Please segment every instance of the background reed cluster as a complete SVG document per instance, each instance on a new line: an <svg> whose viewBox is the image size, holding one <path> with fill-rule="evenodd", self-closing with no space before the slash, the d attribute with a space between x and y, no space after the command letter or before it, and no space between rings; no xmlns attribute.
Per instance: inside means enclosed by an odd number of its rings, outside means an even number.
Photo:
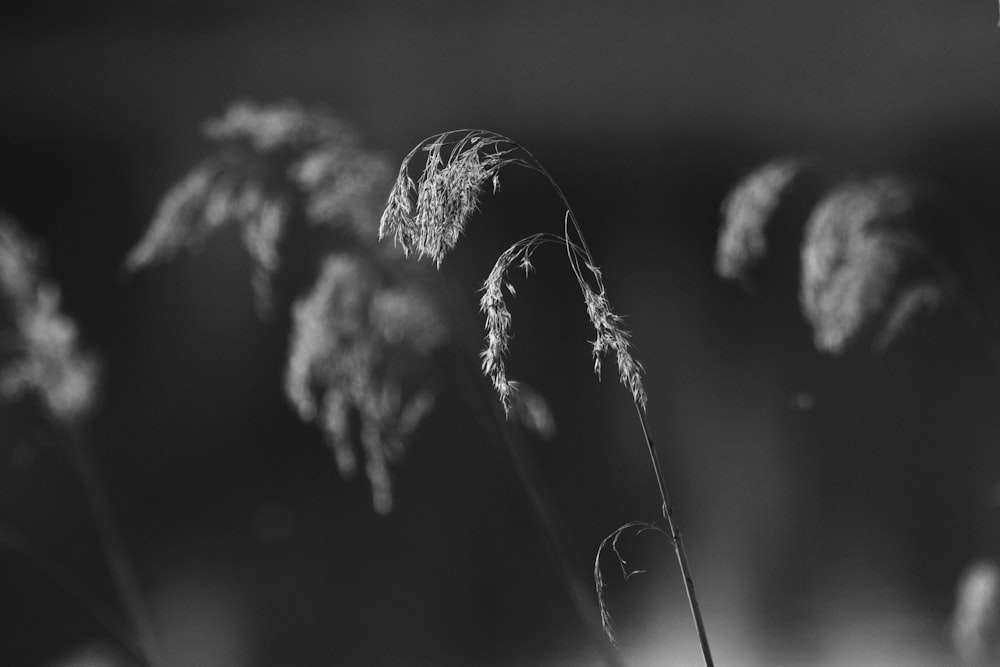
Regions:
<svg viewBox="0 0 1000 667"><path fill-rule="evenodd" d="M862 346L835 358L818 354L798 306L797 266L789 259L765 267L755 298L716 278L713 267L722 200L747 171L781 154L808 154L862 173L915 173L942 188L989 258L1000 252L995 185L1000 169L1000 44L995 5L982 2L838 2L817 7L787 0L748 4L550 2L294 2L166 1L154 7L103 1L5 12L0 24L0 206L48 248L48 274L62 286L61 304L102 362L102 395L89 432L167 651L178 665L369 664L597 664L504 467L455 387L442 391L393 481L393 513L378 516L366 483L342 481L317 429L301 422L282 394L293 298L310 285L322 254L308 229L290 230L274 282L274 319L267 326L257 317L251 263L234 228L158 268L127 278L121 268L167 189L213 150L197 129L240 98L325 105L356 126L365 144L396 162L423 136L457 127L493 128L531 148L570 198L645 368L651 423L683 522L688 550L718 665L941 665L955 661L948 626L960 572L976 558L1000 555L995 485L1000 479L1000 378L971 327L947 308L876 356ZM550 401L558 426L555 439L532 446L586 569L601 538L626 520L655 517L656 495L628 396L610 376L598 385L588 362L592 335L574 279L553 262L536 262L538 269L510 304L516 324L510 364ZM36 426L4 412L0 420L0 521L24 528L83 578L95 596L112 599L112 586L71 464ZM630 541L630 562L650 572L626 584L608 579L619 642L634 664L697 664L682 588L656 534ZM16 556L0 553L2 664L67 664L107 649L92 624ZM532 175L509 172L443 270L445 279L471 296L497 255L512 241L562 220L561 203Z"/></svg>

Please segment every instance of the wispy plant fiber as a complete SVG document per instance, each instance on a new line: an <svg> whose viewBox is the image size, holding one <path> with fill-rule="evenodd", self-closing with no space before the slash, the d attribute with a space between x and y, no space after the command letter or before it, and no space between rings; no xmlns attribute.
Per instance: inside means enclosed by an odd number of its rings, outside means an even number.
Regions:
<svg viewBox="0 0 1000 667"><path fill-rule="evenodd" d="M878 340L885 346L916 316L941 304L945 298L945 284L933 271L925 243L910 222L917 194L904 181L890 177L844 183L830 191L816 207L807 222L802 250L801 302L804 313L813 326L816 346L823 351L838 352L867 328L878 331Z"/></svg>

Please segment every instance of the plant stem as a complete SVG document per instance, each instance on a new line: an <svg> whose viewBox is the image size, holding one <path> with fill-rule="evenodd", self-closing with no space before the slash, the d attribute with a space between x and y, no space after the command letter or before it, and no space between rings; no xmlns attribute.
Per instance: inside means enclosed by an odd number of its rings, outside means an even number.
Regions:
<svg viewBox="0 0 1000 667"><path fill-rule="evenodd" d="M606 665L610 667L626 667L622 657L609 641L603 630L591 594L589 583L585 584L573 555L573 551L567 531L534 463L520 430L511 424L501 410L499 402L492 399L493 393L484 376L478 373L471 373L475 379L471 381L465 377L459 378L462 384L473 384L476 389L465 394L467 402L474 411L487 415L483 423L493 421L497 430L486 429L501 455L507 458L542 537L545 550L574 609ZM441 281L443 292L453 313L454 325L467 331L470 318L457 316L456 311L467 311L469 306L454 293L447 281ZM476 360L476 354L468 343L470 335L459 335L460 345L468 356ZM490 407L484 406L472 400L472 396L481 397ZM462 369L469 368L468 364L461 363Z"/></svg>
<svg viewBox="0 0 1000 667"><path fill-rule="evenodd" d="M83 485L87 502L93 517L117 595L132 623L147 663L152 667L161 667L165 664L153 631L151 619L139 585L135 569L126 547L121 531L101 476L86 441L74 426L65 430L69 448Z"/></svg>
<svg viewBox="0 0 1000 667"><path fill-rule="evenodd" d="M63 568L37 544L9 525L0 524L0 549L6 549L21 556L25 562L43 576L69 599L73 602L138 664L144 667L150 667L141 649L130 636L131 628L111 610L103 606L99 601L88 595L78 580Z"/></svg>
<svg viewBox="0 0 1000 667"><path fill-rule="evenodd" d="M652 464L662 502L662 513L674 544L675 552L684 582L691 612L696 627L701 650L706 667L713 667L714 664L683 543L681 532L673 514L673 510L665 479L656 449L649 434L648 424L643 408L638 402L634 402ZM559 185L545 167L526 149L522 146L515 144L527 155L531 164L550 184L566 208L568 221L571 222L577 238L576 242L581 246L598 286L603 293L603 286L600 275L592 267L596 265L579 224L566 196ZM574 260L573 253L569 252L570 262L579 280L583 280L582 275ZM567 232L567 243L571 242Z"/></svg>
<svg viewBox="0 0 1000 667"><path fill-rule="evenodd" d="M662 469L656 449L649 434L647 419L641 407L636 403L636 408L640 423L652 464L662 502L662 514L667 523L677 559L682 575L692 616L696 627L702 653L706 667L713 667L714 664L703 620L695 591L694 585L686 555L679 526L673 516L673 508Z"/></svg>

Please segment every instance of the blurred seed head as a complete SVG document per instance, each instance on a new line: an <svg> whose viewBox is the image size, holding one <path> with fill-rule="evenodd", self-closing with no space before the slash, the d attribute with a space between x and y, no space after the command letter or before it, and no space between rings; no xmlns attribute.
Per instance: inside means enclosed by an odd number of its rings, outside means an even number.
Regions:
<svg viewBox="0 0 1000 667"><path fill-rule="evenodd" d="M421 364L431 352L445 343L448 333L438 308L428 292L413 284L393 284L372 260L357 254L340 253L329 256L312 291L295 304L285 387L287 397L303 420L317 423L325 433L342 476L350 477L358 470L359 454L372 490L373 504L379 513L388 513L392 507L392 488L389 466L404 453L408 440L433 406L434 398Z"/></svg>
<svg viewBox="0 0 1000 667"><path fill-rule="evenodd" d="M749 273L768 253L767 231L775 210L792 183L811 162L805 158L795 157L784 157L767 163L748 174L732 189L722 205L723 220L717 244L715 266L717 274L722 278L734 280L747 278Z"/></svg>
<svg viewBox="0 0 1000 667"><path fill-rule="evenodd" d="M92 409L96 401L100 366L95 357L80 350L76 323L60 312L60 294L58 288L42 276L43 262L40 248L28 240L13 221L0 215L0 290L3 313L0 322L0 395L9 400L29 395L35 397L54 420L67 425L81 421Z"/></svg>
<svg viewBox="0 0 1000 667"><path fill-rule="evenodd" d="M280 266L279 246L292 216L300 210L308 222L337 229L359 245L372 246L375 241L380 204L388 189L388 162L362 149L356 133L344 122L322 110L306 109L291 101L269 106L237 101L219 118L206 121L203 129L208 139L220 144L220 151L193 169L165 194L144 237L129 253L125 266L132 272L172 258L181 250L197 248L218 229L235 225L241 229L242 238L254 266L253 286L259 312L266 314L271 308L271 278Z"/></svg>
<svg viewBox="0 0 1000 667"><path fill-rule="evenodd" d="M846 182L831 190L817 206L807 222L802 249L802 271L800 295L803 312L813 326L817 348L838 353L867 327L878 331L877 340L881 346L887 345L919 314L933 310L944 302L947 292L946 280L935 271L928 247L910 221L918 194L906 183L895 177Z"/></svg>
<svg viewBox="0 0 1000 667"><path fill-rule="evenodd" d="M416 152L411 152L403 161L381 218L379 234L381 239L391 235L407 255L415 251L419 257L427 256L439 266L445 256L455 245L473 213L478 209L479 196L484 183L491 182L495 191L499 186L499 171L504 166L518 161L509 156L514 149L512 142L503 137L489 132L471 131L452 142L449 133L440 134L420 146L428 154L418 182L414 182L409 174L410 163ZM442 151L447 146L449 150L443 157Z"/></svg>
<svg viewBox="0 0 1000 667"><path fill-rule="evenodd" d="M1000 569L993 560L981 560L969 566L961 575L956 592L955 609L951 626L953 644L963 662L972 665L995 664L990 661L996 658L1000 626Z"/></svg>

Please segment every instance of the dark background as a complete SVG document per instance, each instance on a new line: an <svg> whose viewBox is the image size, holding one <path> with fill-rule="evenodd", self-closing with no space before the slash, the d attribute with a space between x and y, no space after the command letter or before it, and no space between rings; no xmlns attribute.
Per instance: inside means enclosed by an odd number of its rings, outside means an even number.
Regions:
<svg viewBox="0 0 1000 667"><path fill-rule="evenodd" d="M247 257L233 231L212 239L202 251L129 279L121 270L122 259L144 230L162 193L210 150L197 128L237 98L325 105L357 125L369 146L398 158L426 135L457 127L496 129L527 145L557 179L575 207L647 371L651 424L673 491L719 665L937 665L954 663L947 625L961 568L1000 547L991 490L1000 477L1000 377L958 311L947 311L879 356L858 348L839 358L818 355L794 301L794 265L751 297L711 274L719 206L731 184L754 165L787 151L813 153L861 172L912 171L942 186L986 262L996 255L1000 148L1000 38L996 4L980 1L724 2L313 2L162 1L155 5L106 1L3 9L0 30L0 206L49 247L49 273L63 285L64 307L105 362L102 403L89 431L168 654L175 665L597 665L597 656L559 585L505 464L456 390L446 391L397 474L397 511L386 519L373 514L365 481L341 481L316 428L299 423L281 393L293 284L278 294L280 316L268 325L254 316ZM555 407L559 437L532 448L571 533L584 577L603 536L627 520L657 518L657 495L628 395L608 377L599 384L590 372L588 321L557 252L518 293L511 371L541 389ZM80 488L61 447L38 432L0 444L0 517L43 543L102 600L114 595ZM79 611L13 553L2 557L0 664L116 664L108 644ZM612 575L609 594L626 657L635 664L697 664L697 647L669 546L647 535L633 541L634 564L650 571L624 585ZM513 175L476 221L444 271L472 300L496 253L520 234L561 224L560 205L540 183ZM293 243L284 256L292 268L316 259Z"/></svg>

